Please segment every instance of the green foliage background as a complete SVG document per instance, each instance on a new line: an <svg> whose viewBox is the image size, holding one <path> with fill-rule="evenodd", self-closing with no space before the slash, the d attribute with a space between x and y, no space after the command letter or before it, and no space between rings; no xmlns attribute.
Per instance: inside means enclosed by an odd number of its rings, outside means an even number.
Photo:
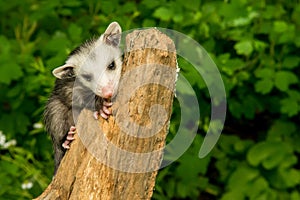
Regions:
<svg viewBox="0 0 300 200"><path fill-rule="evenodd" d="M118 21L124 30L142 27L158 26L175 30L194 38L205 48L219 68L226 87L228 109L225 127L219 141L210 154L203 159L198 159L198 152L210 119L210 102L209 95L198 75L192 71L188 64L180 63L181 71L193 86L199 98L201 113L198 134L193 144L181 158L159 172L153 198L161 200L174 199L220 199L224 200L255 199L300 199L300 144L299 126L300 98L299 84L300 62L299 52L300 40L300 6L299 1L278 0L274 1L263 0L259 1L235 0L214 1L182 0L169 1L165 0L139 0L133 1L111 0L71 0L67 1L57 0L12 0L0 2L0 176L0 199L30 199L40 194L52 179L53 166L51 142L45 132L41 122L43 109L54 83L51 70L62 64L71 50L90 37L102 33L111 21ZM174 115L170 129L169 140L174 135L179 124L180 111L175 100L174 107Z"/></svg>

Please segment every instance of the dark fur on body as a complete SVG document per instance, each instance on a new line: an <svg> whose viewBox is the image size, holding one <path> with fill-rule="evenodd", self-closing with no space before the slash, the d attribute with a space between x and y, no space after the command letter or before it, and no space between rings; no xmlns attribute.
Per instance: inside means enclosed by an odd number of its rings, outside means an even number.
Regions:
<svg viewBox="0 0 300 200"><path fill-rule="evenodd" d="M56 79L55 86L53 91L46 105L44 113L44 122L46 127L46 131L50 134L53 144L54 153L55 171L56 172L61 160L63 157L66 151L62 146L63 142L66 140L67 132L69 131L70 127L75 125L76 119L73 119L73 116L77 116L83 108L87 108L94 111L101 108L103 102L102 98L95 95L91 90L87 88L83 85L77 80L75 85L75 76L73 71L74 70L70 68L68 73L66 73L66 76L61 79ZM77 95L73 97L73 92Z"/></svg>
<svg viewBox="0 0 300 200"><path fill-rule="evenodd" d="M121 73L122 64L121 53L119 46L121 38L121 28L117 22L112 22L107 28L105 32L97 39L93 39L86 42L71 52L65 64L54 69L52 73L56 78L55 87L46 105L44 113L44 122L46 127L46 131L50 134L53 143L55 163L55 174L66 150L73 139L73 127L70 133L70 127L76 124L77 117L83 108L86 108L95 111L94 116L96 120L99 113L105 120L111 113L108 109L111 105L110 101L113 97L117 89Z"/></svg>

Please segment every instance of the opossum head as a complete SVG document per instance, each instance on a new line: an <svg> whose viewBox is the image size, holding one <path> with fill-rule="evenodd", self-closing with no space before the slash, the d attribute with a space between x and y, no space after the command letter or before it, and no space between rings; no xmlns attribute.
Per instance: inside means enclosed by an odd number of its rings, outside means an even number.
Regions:
<svg viewBox="0 0 300 200"><path fill-rule="evenodd" d="M57 68L53 70L53 75L60 79L75 77L86 87L90 89L95 94L103 98L110 98L114 96L116 92L118 85L120 77L122 64L121 57L122 55L119 46L121 38L121 28L117 22L112 22L108 27L104 33L98 39L92 40L83 44L72 52L64 65Z"/></svg>

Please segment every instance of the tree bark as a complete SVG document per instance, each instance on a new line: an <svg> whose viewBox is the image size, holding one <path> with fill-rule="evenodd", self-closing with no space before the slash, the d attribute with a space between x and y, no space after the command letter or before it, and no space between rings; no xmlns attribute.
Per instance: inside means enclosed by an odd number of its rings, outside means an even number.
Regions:
<svg viewBox="0 0 300 200"><path fill-rule="evenodd" d="M52 181L43 193L36 199L40 200L53 199L93 199L110 200L115 199L119 200L126 199L150 199L153 193L156 175L162 160L164 145L169 126L175 87L177 62L174 42L156 29L148 29L132 32L126 36L126 48L123 63L122 74L119 89L112 109L114 114L107 120L102 119L96 120L92 117L92 112L88 110L83 110L80 115L76 124L77 132L69 150L64 157L56 174Z"/></svg>

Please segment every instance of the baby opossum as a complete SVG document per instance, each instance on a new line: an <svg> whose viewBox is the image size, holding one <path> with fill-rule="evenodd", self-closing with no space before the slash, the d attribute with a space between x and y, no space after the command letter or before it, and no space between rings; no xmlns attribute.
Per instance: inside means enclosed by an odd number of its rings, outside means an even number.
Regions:
<svg viewBox="0 0 300 200"><path fill-rule="evenodd" d="M121 28L117 22L112 22L107 28L105 32L98 39L94 39L83 44L71 52L65 64L53 70L53 75L57 78L54 89L46 105L44 113L44 122L46 127L46 131L50 134L53 143L55 164L54 174L55 174L61 161L73 138L76 129L73 117L77 115L84 108L92 109L94 111L94 117L97 119L99 115L106 119L112 113L108 108L113 104L109 101L116 93L120 77L122 64L122 54L119 48L121 37Z"/></svg>

